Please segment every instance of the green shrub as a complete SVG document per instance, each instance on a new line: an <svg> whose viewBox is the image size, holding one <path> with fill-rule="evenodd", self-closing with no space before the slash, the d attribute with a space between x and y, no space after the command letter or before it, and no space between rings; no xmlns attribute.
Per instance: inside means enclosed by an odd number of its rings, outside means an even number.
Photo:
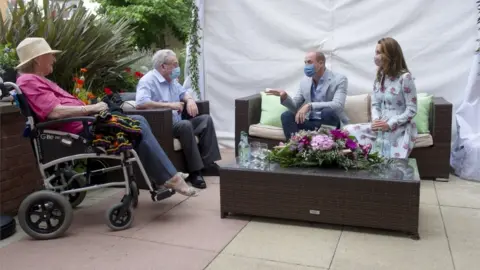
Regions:
<svg viewBox="0 0 480 270"><path fill-rule="evenodd" d="M81 68L89 69L85 77L88 89L95 92L102 91L104 87L109 87L113 83L121 79L120 73L127 67L136 60L129 57L133 50L133 43L131 38L136 30L129 25L127 19L119 20L114 23L110 22L106 18L89 13L83 6L82 1L69 19L63 19L62 14L69 11L65 4L52 4L47 0L43 0L43 7L38 6L35 1L17 0L18 5L10 10L11 15L5 20L0 16L0 44L11 43L15 48L25 37L44 37L53 49L63 50L58 54L53 73L50 78L66 90L73 90L72 75Z"/></svg>

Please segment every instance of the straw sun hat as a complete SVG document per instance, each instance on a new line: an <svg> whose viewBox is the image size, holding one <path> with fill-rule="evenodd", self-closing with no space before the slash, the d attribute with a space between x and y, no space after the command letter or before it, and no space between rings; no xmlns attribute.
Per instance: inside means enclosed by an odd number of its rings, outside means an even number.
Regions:
<svg viewBox="0 0 480 270"><path fill-rule="evenodd" d="M24 65L33 59L39 56L46 54L53 53L58 53L62 51L56 50L52 50L47 42L44 38L34 37L31 38L27 38L20 42L16 49L17 54L20 62L16 67L17 69Z"/></svg>

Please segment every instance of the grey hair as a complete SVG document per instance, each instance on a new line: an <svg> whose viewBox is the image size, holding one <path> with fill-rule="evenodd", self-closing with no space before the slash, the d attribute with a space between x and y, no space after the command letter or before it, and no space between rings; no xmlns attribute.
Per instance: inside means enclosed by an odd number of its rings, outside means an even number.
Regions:
<svg viewBox="0 0 480 270"><path fill-rule="evenodd" d="M156 69L161 65L164 64L168 64L167 62L169 57L175 57L176 55L172 50L166 49L165 49L157 51L153 56L152 59L153 68Z"/></svg>
<svg viewBox="0 0 480 270"><path fill-rule="evenodd" d="M19 67L18 68L18 72L23 73L34 73L35 71L36 63L34 59L31 60Z"/></svg>

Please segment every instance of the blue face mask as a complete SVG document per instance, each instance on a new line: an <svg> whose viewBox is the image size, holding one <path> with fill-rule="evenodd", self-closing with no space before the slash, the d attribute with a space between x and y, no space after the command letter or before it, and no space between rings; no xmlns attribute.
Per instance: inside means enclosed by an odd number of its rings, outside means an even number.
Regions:
<svg viewBox="0 0 480 270"><path fill-rule="evenodd" d="M174 80L180 76L181 72L181 71L180 67L177 67L173 69L170 75L170 77L173 81Z"/></svg>
<svg viewBox="0 0 480 270"><path fill-rule="evenodd" d="M313 76L315 73L315 68L313 64L307 64L309 65L305 65L304 70L305 75L308 77L313 77Z"/></svg>

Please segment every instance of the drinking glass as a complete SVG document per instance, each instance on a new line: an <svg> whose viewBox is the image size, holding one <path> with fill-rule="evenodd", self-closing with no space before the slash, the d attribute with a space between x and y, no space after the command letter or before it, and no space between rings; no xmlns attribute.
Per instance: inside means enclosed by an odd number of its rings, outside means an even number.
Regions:
<svg viewBox="0 0 480 270"><path fill-rule="evenodd" d="M260 144L259 142L251 142L250 145L250 151L252 158L253 158L251 164L252 162L253 167L256 168L258 166L257 159L259 156Z"/></svg>
<svg viewBox="0 0 480 270"><path fill-rule="evenodd" d="M264 168L266 167L265 159L267 158L268 152L268 145L265 143L259 143L258 157L260 160L259 167Z"/></svg>

